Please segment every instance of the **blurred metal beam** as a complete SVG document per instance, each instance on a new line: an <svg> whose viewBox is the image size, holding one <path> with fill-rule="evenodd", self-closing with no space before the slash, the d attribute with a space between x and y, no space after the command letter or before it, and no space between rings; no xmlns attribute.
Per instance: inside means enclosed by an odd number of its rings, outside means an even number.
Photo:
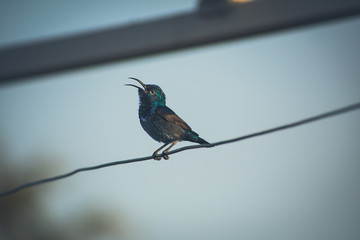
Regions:
<svg viewBox="0 0 360 240"><path fill-rule="evenodd" d="M150 21L137 23L125 26L56 39L0 49L0 83L8 83L32 76L112 61L122 60L211 43L237 38L245 37L331 20L360 14L360 0L343 0L339 1L319 0L258 0L253 2L244 4L223 4L216 7L206 7L206 4L200 4L198 11Z"/></svg>

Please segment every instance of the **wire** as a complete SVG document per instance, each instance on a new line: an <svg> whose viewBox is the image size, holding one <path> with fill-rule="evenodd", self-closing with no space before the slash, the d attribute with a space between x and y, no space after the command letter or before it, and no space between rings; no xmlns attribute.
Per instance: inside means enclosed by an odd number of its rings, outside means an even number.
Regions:
<svg viewBox="0 0 360 240"><path fill-rule="evenodd" d="M310 123L316 121L331 117L360 109L360 102L348 106L324 113L291 123L283 125L269 129L235 138L217 142L211 144L193 145L184 147L170 151L166 154L170 155L187 150L201 148L208 148L231 143L267 134L291 128ZM88 167L80 168L64 174L42 179L35 181L26 183L5 191L0 192L0 197L4 197L17 192L24 189L41 184L50 182L62 179L76 174L76 173L98 169L112 166L116 165L125 164L143 161L153 159L152 156L147 156L145 157L135 158L126 160L111 162L99 165Z"/></svg>

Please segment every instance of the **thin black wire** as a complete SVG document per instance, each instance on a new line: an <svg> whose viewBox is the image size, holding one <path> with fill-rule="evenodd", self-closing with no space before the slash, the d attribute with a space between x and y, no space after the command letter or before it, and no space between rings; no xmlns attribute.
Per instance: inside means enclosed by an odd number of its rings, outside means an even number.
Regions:
<svg viewBox="0 0 360 240"><path fill-rule="evenodd" d="M216 142L211 144L193 145L184 147L174 150L168 152L168 155L174 154L180 152L187 150L201 148L208 148L235 142L279 131L295 127L312 122L320 120L342 114L352 111L360 109L360 102L355 104L321 114L301 120L291 123L283 125L266 130L243 136L227 140ZM64 174L27 183L23 184L11 189L1 192L0 193L0 197L4 197L24 189L37 185L58 180L68 177L80 172L88 171L117 165L138 162L152 159L152 156L143 157L125 160L112 162L89 167L80 168Z"/></svg>

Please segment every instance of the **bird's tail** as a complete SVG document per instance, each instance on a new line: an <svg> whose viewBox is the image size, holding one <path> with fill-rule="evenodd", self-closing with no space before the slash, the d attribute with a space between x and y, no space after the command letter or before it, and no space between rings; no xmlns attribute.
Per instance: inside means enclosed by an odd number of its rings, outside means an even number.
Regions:
<svg viewBox="0 0 360 240"><path fill-rule="evenodd" d="M210 143L203 139L199 137L198 136L198 141L196 141L200 144L210 144Z"/></svg>
<svg viewBox="0 0 360 240"><path fill-rule="evenodd" d="M196 132L190 131L189 130L188 135L186 140L197 143L202 144L211 144L202 138L200 137L199 136Z"/></svg>

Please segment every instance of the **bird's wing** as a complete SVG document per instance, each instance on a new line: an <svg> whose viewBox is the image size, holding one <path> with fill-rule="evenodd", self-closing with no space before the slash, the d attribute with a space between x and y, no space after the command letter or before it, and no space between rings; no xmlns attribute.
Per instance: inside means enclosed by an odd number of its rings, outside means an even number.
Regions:
<svg viewBox="0 0 360 240"><path fill-rule="evenodd" d="M176 113L169 108L165 106L160 107L156 108L155 112L162 118L167 121L175 124L186 130L188 130L192 131L189 125L177 115L176 114Z"/></svg>

